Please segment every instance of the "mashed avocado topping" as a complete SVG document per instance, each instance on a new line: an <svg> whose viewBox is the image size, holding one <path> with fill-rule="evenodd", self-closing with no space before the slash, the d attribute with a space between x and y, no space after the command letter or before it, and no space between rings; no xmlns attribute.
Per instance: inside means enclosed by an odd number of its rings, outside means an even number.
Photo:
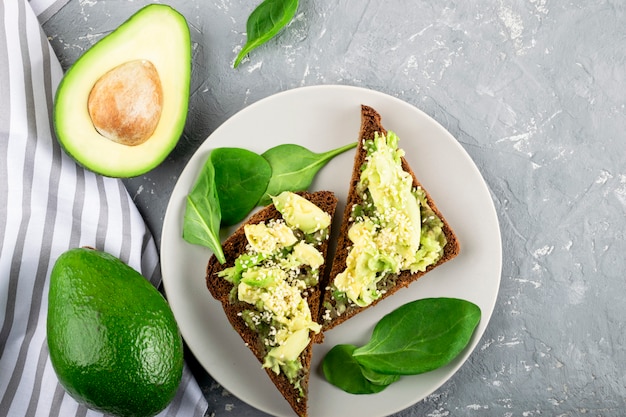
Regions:
<svg viewBox="0 0 626 417"><path fill-rule="evenodd" d="M446 241L442 229L443 223L429 207L422 189L413 187L413 180L411 175L402 169L401 159L404 154L403 150L398 148L398 136L389 131L386 136L376 134L374 139L363 143L367 153L366 161L361 168L361 176L356 189L364 203L353 207L352 214L353 223L348 232L348 237L352 243L346 262L346 269L335 277L333 285L333 293L336 302L335 313L340 315L346 303L352 303L362 307L370 304L381 296L386 286L385 279L407 270L412 272L423 271L441 258Z"/></svg>
<svg viewBox="0 0 626 417"><path fill-rule="evenodd" d="M313 320L306 297L307 290L319 282L319 269L324 262L324 257L318 249L329 236L330 216L311 202L294 193L284 192L272 199L276 208L283 218L253 225L246 225L244 229L248 243L247 251L236 259L234 266L225 269L218 274L234 284L231 299L250 304L241 315L247 326L259 334L266 351L263 366L277 373L283 372L293 384L303 392L300 383L302 365L299 357L310 341L309 332L319 333L321 326Z"/></svg>

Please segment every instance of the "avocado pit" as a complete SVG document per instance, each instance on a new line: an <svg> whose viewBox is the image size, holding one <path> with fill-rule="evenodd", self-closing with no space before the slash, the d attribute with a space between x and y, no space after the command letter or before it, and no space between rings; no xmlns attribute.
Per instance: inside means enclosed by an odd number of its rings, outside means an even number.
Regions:
<svg viewBox="0 0 626 417"><path fill-rule="evenodd" d="M163 91L159 75L153 63L144 59L139 59L124 63L110 70L97 80L89 94L88 101L88 110L92 123L99 134L115 142L130 146L135 146L143 143L151 137L157 126L161 115L163 103Z"/></svg>

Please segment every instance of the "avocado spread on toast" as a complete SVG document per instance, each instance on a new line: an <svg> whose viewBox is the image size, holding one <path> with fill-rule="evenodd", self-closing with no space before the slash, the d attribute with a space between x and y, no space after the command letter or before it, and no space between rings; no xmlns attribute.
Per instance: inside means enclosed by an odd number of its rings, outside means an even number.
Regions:
<svg viewBox="0 0 626 417"><path fill-rule="evenodd" d="M423 188L414 186L412 176L402 168L401 161L404 151L398 147L398 135L388 131L387 135L375 134L374 138L362 143L367 155L361 167L360 179L356 190L362 202L353 206L350 220L352 224L347 231L351 244L346 260L346 269L337 275L332 284L332 292L336 302L334 307L339 315L349 302L364 308L383 295L384 280L403 271L418 272L437 262L442 257L446 239L442 230L443 222L430 208Z"/></svg>
<svg viewBox="0 0 626 417"><path fill-rule="evenodd" d="M303 366L300 355L310 342L310 332L320 333L321 327L312 316L305 294L318 284L320 267L324 264L324 255L317 249L328 239L331 216L306 199L294 193L285 192L273 198L274 205L283 218L267 220L261 223L244 225L247 242L246 252L237 257L233 266L220 271L218 275L232 283L233 287L230 295L232 302L245 302L250 306L241 312L241 317L249 328L258 333L265 349L263 366L278 374L282 372L297 389L304 395L300 382Z"/></svg>

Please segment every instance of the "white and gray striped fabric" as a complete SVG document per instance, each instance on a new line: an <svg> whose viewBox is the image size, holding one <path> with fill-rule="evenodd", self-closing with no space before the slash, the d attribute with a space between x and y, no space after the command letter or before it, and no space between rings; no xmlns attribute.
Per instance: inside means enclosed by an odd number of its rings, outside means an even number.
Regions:
<svg viewBox="0 0 626 417"><path fill-rule="evenodd" d="M109 252L138 270L156 286L161 282L158 254L154 240L120 180L99 176L81 168L63 152L54 137L51 122L51 110L55 90L62 76L62 70L41 28L34 10L45 13L66 0L3 0L0 4L0 416L96 416L101 415L78 404L66 394L58 382L49 360L46 342L46 325L48 278L55 259L67 249L87 245ZM171 404L159 416L203 416L208 405L190 370L186 367L179 391Z"/></svg>

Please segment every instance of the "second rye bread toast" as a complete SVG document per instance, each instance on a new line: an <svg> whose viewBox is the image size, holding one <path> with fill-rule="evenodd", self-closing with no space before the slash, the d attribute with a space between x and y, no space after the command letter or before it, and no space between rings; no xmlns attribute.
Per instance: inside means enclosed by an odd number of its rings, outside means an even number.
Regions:
<svg viewBox="0 0 626 417"><path fill-rule="evenodd" d="M239 288L219 274L234 266L236 260L239 256L248 252L249 245L245 232L245 225L269 224L284 217L272 204L255 213L222 244L226 260L225 264L220 264L215 256L211 257L207 266L206 283L209 290L213 297L220 302L231 325L239 334L245 343L259 361L263 364L269 348L266 344L267 339L273 337L266 335L262 336L251 327L250 313L251 305L244 301L240 301L233 293ZM278 372L266 367L267 374L277 388L293 409L298 416L307 416L308 381L310 370L312 350L312 343L321 339L323 333L310 331L309 336L311 340L299 357L302 368L296 378L298 382L295 386L282 370ZM335 195L329 191L318 191L313 193L305 192L297 193L311 202L332 218L334 214L337 202ZM301 294L307 302L313 321L318 318L322 291L320 281L314 286L302 290ZM327 267L325 261L329 244L326 233L325 238L319 238L319 244L315 244L324 259L324 263L318 268L320 280L324 275ZM261 323L260 328L265 324Z"/></svg>
<svg viewBox="0 0 626 417"><path fill-rule="evenodd" d="M439 259L424 269L412 272L408 269L395 274L389 273L375 285L376 296L365 305L360 305L346 298L346 294L335 288L334 281L337 276L346 270L350 250L354 245L348 236L349 230L355 222L355 208L368 203L363 200L363 191L359 192L359 186L364 165L367 161L367 154L366 143L373 140L377 136L387 136L388 132L382 125L381 116L374 108L362 104L361 109L361 125L359 135L359 143L356 151L353 170L346 205L339 233L336 252L330 272L321 310L320 320L323 324L323 330L328 330L342 323L362 311L374 305L415 281L426 273L457 256L460 248L456 235L428 193L421 185L405 158L401 157L401 168L412 177L414 189L420 190L430 211L426 211L427 216L431 219L433 214L440 220L438 224L445 239L445 244L440 252ZM426 207L423 203L422 216Z"/></svg>

